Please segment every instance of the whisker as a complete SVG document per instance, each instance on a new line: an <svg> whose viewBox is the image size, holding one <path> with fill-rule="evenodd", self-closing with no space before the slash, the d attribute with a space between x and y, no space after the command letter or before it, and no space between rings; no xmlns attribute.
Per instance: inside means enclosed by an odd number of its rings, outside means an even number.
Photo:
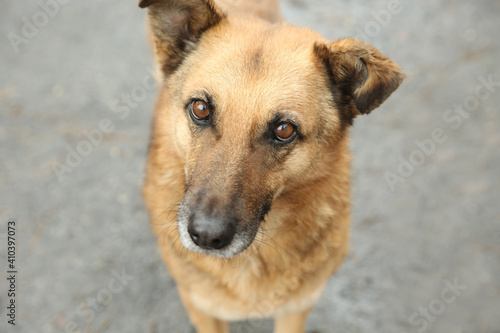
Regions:
<svg viewBox="0 0 500 333"><path fill-rule="evenodd" d="M262 244L266 245L272 249L281 257L282 255L278 248L281 249L281 246L269 235L263 231L261 229L260 234L263 236L265 236L276 245L274 246L272 245L263 239L259 239L258 241Z"/></svg>

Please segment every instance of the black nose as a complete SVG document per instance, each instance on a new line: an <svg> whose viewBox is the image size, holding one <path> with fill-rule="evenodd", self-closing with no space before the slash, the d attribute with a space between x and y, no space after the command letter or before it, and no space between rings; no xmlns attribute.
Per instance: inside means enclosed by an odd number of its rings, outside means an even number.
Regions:
<svg viewBox="0 0 500 333"><path fill-rule="evenodd" d="M195 216L190 222L188 226L188 231L191 238L195 244L202 248L209 249L220 249L230 244L234 237L235 233L235 229L232 223L228 223L215 219L200 216L200 217Z"/></svg>

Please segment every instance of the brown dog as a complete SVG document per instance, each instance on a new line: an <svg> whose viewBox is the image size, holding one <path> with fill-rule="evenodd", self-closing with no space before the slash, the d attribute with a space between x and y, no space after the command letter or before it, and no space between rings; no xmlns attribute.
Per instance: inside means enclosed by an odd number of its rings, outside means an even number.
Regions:
<svg viewBox="0 0 500 333"><path fill-rule="evenodd" d="M227 321L274 316L276 333L302 333L308 313L320 296L327 280L340 265L348 249L350 197L350 157L348 149L348 129L357 115L369 113L383 102L402 82L404 75L399 67L370 45L350 38L329 42L313 31L282 23L274 1L227 0L216 4L211 0L142 0L139 5L148 9L155 54L164 78L154 117L154 129L148 160L144 194L163 257L174 279L191 320L199 333L228 333Z"/></svg>

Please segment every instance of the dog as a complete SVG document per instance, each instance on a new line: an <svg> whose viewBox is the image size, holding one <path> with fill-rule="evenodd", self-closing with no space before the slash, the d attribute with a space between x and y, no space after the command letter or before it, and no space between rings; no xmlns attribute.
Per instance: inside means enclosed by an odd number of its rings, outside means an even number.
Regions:
<svg viewBox="0 0 500 333"><path fill-rule="evenodd" d="M383 103L402 82L405 75L399 66L370 45L354 39L326 40L319 33L283 22L276 1L210 0L140 0L139 6L148 10L149 32L162 82L153 117L153 131L149 149L143 193L162 256L176 282L180 296L198 333L229 333L228 322L256 318L274 317L274 333L303 333L308 314L321 295L327 281L342 262L348 250L350 215L350 156L348 146L348 132L356 116L369 113Z"/></svg>

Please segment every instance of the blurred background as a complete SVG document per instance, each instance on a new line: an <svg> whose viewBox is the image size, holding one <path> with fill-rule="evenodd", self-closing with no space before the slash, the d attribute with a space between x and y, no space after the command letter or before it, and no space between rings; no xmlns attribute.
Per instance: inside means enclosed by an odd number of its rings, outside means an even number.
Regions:
<svg viewBox="0 0 500 333"><path fill-rule="evenodd" d="M0 332L114 332L193 333L173 283L159 256L140 194L156 89L152 75L152 62L145 36L145 11L138 9L136 1L2 0L0 15L0 263ZM500 94L500 1L483 0L428 0L416 1L378 0L285 0L281 2L284 17L292 24L313 28L331 40L348 36L365 39L397 62L407 72L407 80L378 110L357 119L352 130L353 176L352 246L347 260L331 281L307 322L308 332L325 333L350 332L441 332L500 333L500 116L499 112ZM7 221L16 221L17 314L15 327L8 324ZM232 324L233 332L271 333L272 322L266 320Z"/></svg>

